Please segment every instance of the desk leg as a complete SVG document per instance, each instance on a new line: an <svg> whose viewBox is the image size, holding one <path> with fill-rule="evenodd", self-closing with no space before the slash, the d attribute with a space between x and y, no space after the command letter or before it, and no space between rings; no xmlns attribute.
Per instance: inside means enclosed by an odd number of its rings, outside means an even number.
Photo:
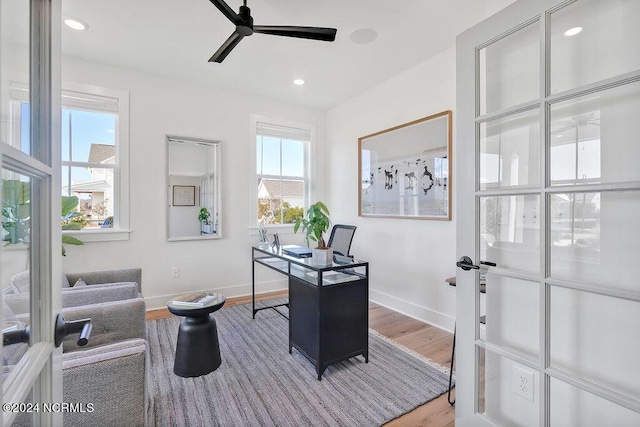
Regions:
<svg viewBox="0 0 640 427"><path fill-rule="evenodd" d="M253 248L252 251L252 318L255 319L256 310L255 309L255 262L253 258L254 257Z"/></svg>

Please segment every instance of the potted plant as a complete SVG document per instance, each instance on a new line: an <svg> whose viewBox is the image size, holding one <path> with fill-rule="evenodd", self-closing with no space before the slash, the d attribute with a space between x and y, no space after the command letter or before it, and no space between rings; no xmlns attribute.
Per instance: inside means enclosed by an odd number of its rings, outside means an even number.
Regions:
<svg viewBox="0 0 640 427"><path fill-rule="evenodd" d="M317 242L317 247L313 249L312 258L312 262L317 265L321 265L325 266L331 264L333 259L333 254L331 248L326 245L323 234L327 232L330 226L331 222L329 218L329 209L321 202L317 202L310 206L304 217L298 219L294 226L294 234L302 225L302 229L306 234L306 242L309 247L309 240Z"/></svg>
<svg viewBox="0 0 640 427"><path fill-rule="evenodd" d="M207 234L211 234L211 224L210 219L211 215L207 208L201 208L199 212L198 219L201 223L201 232Z"/></svg>
<svg viewBox="0 0 640 427"><path fill-rule="evenodd" d="M13 244L22 244L29 245L31 229L30 204L30 183L17 180L3 179L2 184L2 240L6 245ZM61 209L61 230L80 230L85 226L84 215L76 210L79 200L77 196L62 196ZM70 235L62 234L62 255L66 257L66 250L63 244L83 245L82 241Z"/></svg>

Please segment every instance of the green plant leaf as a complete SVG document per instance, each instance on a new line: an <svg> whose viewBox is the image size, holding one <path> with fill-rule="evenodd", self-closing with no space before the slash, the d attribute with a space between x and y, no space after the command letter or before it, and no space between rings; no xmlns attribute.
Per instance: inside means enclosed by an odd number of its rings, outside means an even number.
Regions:
<svg viewBox="0 0 640 427"><path fill-rule="evenodd" d="M81 230L82 228L82 224L76 223L68 223L70 224L66 224L62 225L62 230Z"/></svg>
<svg viewBox="0 0 640 427"><path fill-rule="evenodd" d="M321 202L317 202L309 207L306 212L306 218L299 218L294 225L294 232L297 232L302 225L302 231L306 233L306 240L308 246L310 240L318 242L318 247L322 248L326 247L323 236L323 234L329 229L331 222L328 216L329 212L328 208Z"/></svg>
<svg viewBox="0 0 640 427"><path fill-rule="evenodd" d="M79 200L77 196L62 196L62 200L61 217L65 217L69 214L78 206L79 202Z"/></svg>
<svg viewBox="0 0 640 427"><path fill-rule="evenodd" d="M72 236L68 235L63 235L62 238L62 243L64 244L79 245L83 245L84 243L80 240Z"/></svg>

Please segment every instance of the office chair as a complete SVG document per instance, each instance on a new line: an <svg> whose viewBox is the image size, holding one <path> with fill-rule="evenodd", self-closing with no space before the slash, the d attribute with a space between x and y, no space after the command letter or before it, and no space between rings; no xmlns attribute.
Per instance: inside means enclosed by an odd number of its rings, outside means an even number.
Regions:
<svg viewBox="0 0 640 427"><path fill-rule="evenodd" d="M334 254L352 257L349 254L351 243L357 227L350 225L337 224L333 226L329 240L327 245L332 248Z"/></svg>

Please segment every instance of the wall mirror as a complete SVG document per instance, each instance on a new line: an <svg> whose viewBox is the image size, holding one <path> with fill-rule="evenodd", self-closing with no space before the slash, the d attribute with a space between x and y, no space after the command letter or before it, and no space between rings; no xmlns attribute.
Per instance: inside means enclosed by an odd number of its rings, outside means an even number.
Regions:
<svg viewBox="0 0 640 427"><path fill-rule="evenodd" d="M167 202L167 237L169 241L212 239L221 238L220 217L220 143L215 141L184 137L166 136Z"/></svg>

